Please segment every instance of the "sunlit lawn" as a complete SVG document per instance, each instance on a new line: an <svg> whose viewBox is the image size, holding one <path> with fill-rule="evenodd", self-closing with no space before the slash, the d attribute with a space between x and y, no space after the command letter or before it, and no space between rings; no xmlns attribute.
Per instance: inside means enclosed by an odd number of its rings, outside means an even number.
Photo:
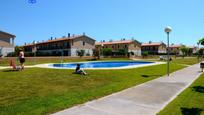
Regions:
<svg viewBox="0 0 204 115"><path fill-rule="evenodd" d="M197 115L204 114L204 74L203 74L189 87L185 90L174 100L159 113L159 115L192 115Z"/></svg>
<svg viewBox="0 0 204 115"><path fill-rule="evenodd" d="M84 76L72 74L73 70L61 70L51 69L31 68L24 71L18 71L0 70L0 114L24 114L28 115L33 114L44 114L51 113L91 100L122 90L132 86L137 85L164 75L166 72L166 65L164 64L162 65L158 65L140 68L119 70L86 70L88 75L84 77ZM183 68L185 63L178 64L173 61L170 68L171 72ZM196 59L192 59L187 61L188 62Z"/></svg>

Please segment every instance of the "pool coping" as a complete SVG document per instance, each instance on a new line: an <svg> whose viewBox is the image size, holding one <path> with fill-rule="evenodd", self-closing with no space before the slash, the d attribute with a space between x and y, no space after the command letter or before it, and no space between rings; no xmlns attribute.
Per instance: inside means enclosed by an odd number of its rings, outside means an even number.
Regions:
<svg viewBox="0 0 204 115"><path fill-rule="evenodd" d="M155 65L164 64L167 62L150 61L143 61L146 62L154 62L154 63L139 65L135 65L127 66L119 67L105 68L83 68L81 69L92 70L103 70L118 69L129 69L143 67L151 66ZM45 64L39 64L34 66L36 67L43 68L58 69L68 69L72 70L76 68L70 68L56 67L49 66L49 65L56 64L61 64L59 63L47 63ZM78 63L82 63L97 62L109 62L107 61L84 61L80 62L74 62L62 63L65 64L69 64Z"/></svg>

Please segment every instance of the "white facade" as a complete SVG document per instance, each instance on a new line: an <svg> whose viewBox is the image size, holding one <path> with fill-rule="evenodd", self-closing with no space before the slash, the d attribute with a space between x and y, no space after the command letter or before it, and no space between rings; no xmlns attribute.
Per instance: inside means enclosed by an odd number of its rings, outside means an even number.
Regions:
<svg viewBox="0 0 204 115"><path fill-rule="evenodd" d="M3 56L3 57L7 56L7 54L14 52L14 47L4 47L0 46L0 57Z"/></svg>

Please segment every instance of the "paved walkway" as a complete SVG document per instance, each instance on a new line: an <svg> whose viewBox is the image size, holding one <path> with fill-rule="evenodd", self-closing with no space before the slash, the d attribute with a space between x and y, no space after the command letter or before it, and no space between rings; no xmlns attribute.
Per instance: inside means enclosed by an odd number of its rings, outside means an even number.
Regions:
<svg viewBox="0 0 204 115"><path fill-rule="evenodd" d="M180 93L186 88L196 79L200 76L201 73L199 68L199 64L194 65L175 72L171 74L170 73L170 77L164 76L148 82L122 91L102 98L88 102L84 104L73 107L59 112L54 114L55 115L154 115L164 108L167 104L171 101Z"/></svg>

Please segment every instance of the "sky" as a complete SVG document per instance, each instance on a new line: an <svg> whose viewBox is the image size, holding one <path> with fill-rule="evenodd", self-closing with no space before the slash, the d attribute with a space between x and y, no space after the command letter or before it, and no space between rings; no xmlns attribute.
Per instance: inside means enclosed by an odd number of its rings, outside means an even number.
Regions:
<svg viewBox="0 0 204 115"><path fill-rule="evenodd" d="M15 41L16 45L23 45L25 42L30 43L34 41L38 41L47 40L51 37L55 37L59 38L65 36L69 33L77 35L84 33L97 41L105 40L107 41L111 40L129 39L133 38L143 43L151 41L154 42L158 42L162 41L166 43L167 36L163 29L167 26L172 26L172 31L170 34L170 43L178 44L195 45L200 38L204 37L204 9L203 11L204 0L36 0L37 3L31 4L26 0L0 0L0 30L16 35Z"/></svg>

